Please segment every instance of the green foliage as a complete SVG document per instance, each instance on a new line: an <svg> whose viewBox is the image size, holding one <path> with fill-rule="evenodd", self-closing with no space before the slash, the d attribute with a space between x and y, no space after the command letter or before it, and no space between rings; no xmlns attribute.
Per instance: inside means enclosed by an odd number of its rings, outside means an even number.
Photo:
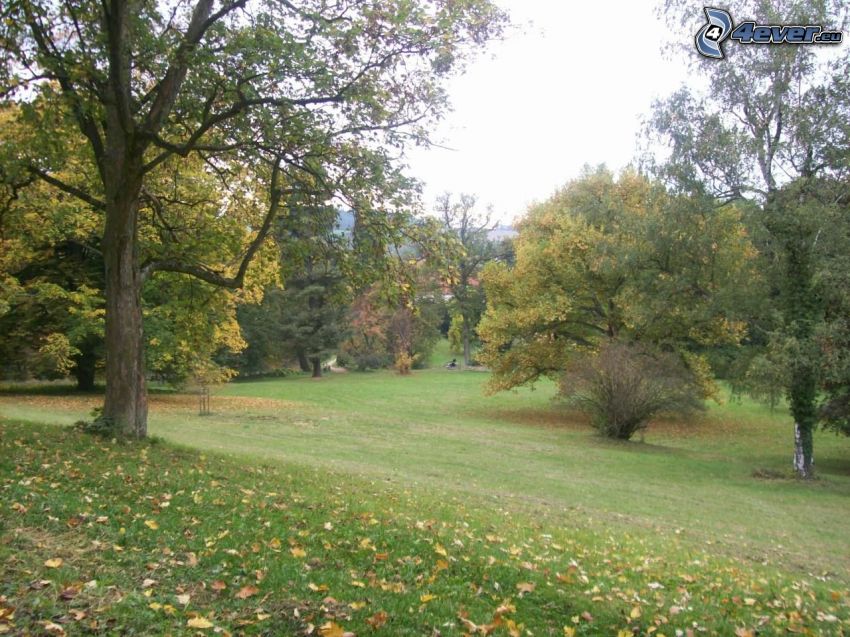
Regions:
<svg viewBox="0 0 850 637"><path fill-rule="evenodd" d="M463 354L463 337L464 319L462 314L452 314L450 325L448 332L448 339L451 353L456 354Z"/></svg>
<svg viewBox="0 0 850 637"><path fill-rule="evenodd" d="M759 268L770 276L770 294L765 297L766 315L775 310L781 319L772 327L794 349L785 387L795 424L795 468L800 476L813 476L812 432L818 421L818 395L827 389L821 376L827 360L815 337L826 321L825 293L819 284L838 263L824 250L825 244L845 244L835 255L850 248L840 217L846 218L848 185L846 168L850 137L850 92L847 87L850 58L844 50L827 61L818 46L726 47L729 54L722 65L700 57L688 42L688 54L694 74L706 77L710 91L702 92L684 87L656 105L648 127L651 141L669 150L663 163L656 166L657 173L683 192L711 195L729 203L746 198L759 210L760 224L767 231L756 238L763 259ZM744 15L763 24L785 23L841 25L847 18L841 2L794 2L777 4L745 1L724 6L734 15ZM681 0L669 0L662 11L675 29L703 19Z"/></svg>
<svg viewBox="0 0 850 637"><path fill-rule="evenodd" d="M501 34L506 16L486 0L431 3L396 0L376 6L356 2L341 9L319 0L278 3L264 0L218 4L212 2L147 4L119 2L109 6L93 1L59 5L49 0L29 0L9 5L0 24L0 48L13 63L0 66L0 106L15 105L20 130L0 151L0 177L12 194L35 183L96 211L105 276L106 412L130 435L144 437L147 417L141 292L145 282L163 272L195 277L209 284L232 289L252 288L246 295L257 301L277 263L276 251L263 248L277 218L309 199L320 205L343 200L356 211L358 228L370 227L362 252L385 256L394 234L392 216L411 207L414 184L402 175L398 160L407 145L427 142L431 129L448 108L443 84L489 40Z"/></svg>
<svg viewBox="0 0 850 637"><path fill-rule="evenodd" d="M483 278L489 304L478 330L485 344L480 359L494 371L490 389L506 389L537 380L540 376L558 377L574 354L612 338L640 341L685 351L720 344L737 344L745 326L735 317L736 287L742 276L758 277L751 264L755 253L736 209L717 209L709 199L695 200L669 194L663 187L636 173L626 172L617 180L602 167L567 185L549 200L531 209L520 225L514 267L495 262L484 269ZM692 366L702 365L692 356Z"/></svg>

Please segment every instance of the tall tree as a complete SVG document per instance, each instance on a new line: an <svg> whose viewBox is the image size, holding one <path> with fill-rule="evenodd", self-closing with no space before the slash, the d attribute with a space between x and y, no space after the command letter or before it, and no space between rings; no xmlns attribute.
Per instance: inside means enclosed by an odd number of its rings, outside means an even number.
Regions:
<svg viewBox="0 0 850 637"><path fill-rule="evenodd" d="M489 213L480 213L475 210L476 196L461 193L457 202L453 202L452 197L448 192L437 198L436 209L446 230L455 237L459 246L458 250L453 251L449 259L449 274L448 283L452 296L454 315L459 319L464 365L471 364L471 348L474 332L484 310L485 304L484 294L479 279L481 269L485 263L498 257L498 246L488 238L488 234L495 226Z"/></svg>
<svg viewBox="0 0 850 637"><path fill-rule="evenodd" d="M5 100L42 104L29 112L38 143L18 150L17 170L3 172L39 179L101 211L106 307L105 329L107 385L103 416L118 432L145 437L147 416L141 294L144 281L158 272L177 272L228 288L242 287L250 264L273 225L274 218L295 192L311 191L324 200L338 194L350 198L364 214L389 208L400 181L393 163L393 152L411 141L426 141L429 124L444 111L443 79L499 30L504 16L485 0L418 2L396 0L380 3L260 0L205 0L151 3L123 0L72 2L25 0L4 4L0 18L0 46L6 56L0 74L0 92ZM220 216L226 216L234 200L252 203L252 214L243 220L254 232L233 263L211 264L186 258L183 242L169 239L167 249L145 254L140 246L140 211L147 200L156 210L169 207L168 193L157 189L155 174L170 164L177 168L187 158L198 157L222 182ZM71 121L87 142L86 160L94 185L61 174L51 151L59 129Z"/></svg>
<svg viewBox="0 0 850 637"><path fill-rule="evenodd" d="M850 58L846 51L799 45L757 46L725 45L726 60L701 58L689 42L686 49L696 75L707 79L710 90L703 91L686 87L655 105L649 128L653 139L660 138L670 151L657 171L682 191L716 196L724 203L747 197L758 204L770 244L764 247L782 266L781 278L775 283L784 337L794 344L786 390L795 424L794 468L801 477L813 476L813 431L818 421L818 380L822 359L815 336L824 318L824 297L816 276L822 265L818 236L827 231L832 209L846 199L850 180L850 85L848 81ZM753 0L733 3L727 7L736 20L751 19L761 24L822 24L829 28L842 28L847 16L842 2L772 2ZM668 0L663 11L674 29L696 33L704 19L688 2Z"/></svg>

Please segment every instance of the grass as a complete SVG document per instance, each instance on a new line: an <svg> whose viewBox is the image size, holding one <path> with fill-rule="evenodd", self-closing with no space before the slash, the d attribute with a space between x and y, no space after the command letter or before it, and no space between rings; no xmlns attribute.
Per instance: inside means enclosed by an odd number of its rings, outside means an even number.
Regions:
<svg viewBox="0 0 850 637"><path fill-rule="evenodd" d="M0 593L21 608L40 595L25 583L50 578L50 604L29 616L43 622L68 615L69 604L56 599L60 586L103 578L76 572L58 583L42 567L52 547L126 544L123 553L97 552L122 601L108 603L83 586L125 632L144 631L145 621L161 621L162 632L180 632L195 612L226 631L281 635L333 624L360 634L460 634L467 620L483 626L501 617L499 630L510 635L511 621L537 634L564 634L564 625L582 634L654 629L668 636L695 626L720 634L759 629L759 635L805 628L824 635L847 632L850 561L846 539L850 474L850 441L821 432L816 439L817 482L802 483L788 477L791 435L790 419L749 402L716 406L694 423L655 422L641 443L610 443L597 438L584 423L552 402L554 387L544 383L535 390L484 397L485 373L448 371L439 367L404 378L389 373L335 374L318 382L305 377L230 384L215 394L212 416L199 417L193 397L163 394L152 396L151 432L170 444L126 447L105 442L99 452L77 434L21 422L71 423L99 402L98 396L13 394L0 395L0 412L5 418L2 476L5 502L18 502L26 513L3 507L3 549L19 574ZM149 562L170 573L167 586L140 588ZM192 604L166 615L162 610L178 589L192 590ZM82 475L53 489L44 486L67 471L64 462ZM190 553L200 560L191 570L164 567ZM240 601L231 594L249 584L262 592ZM393 620L375 630L367 620L383 612ZM508 596L517 610L493 614ZM304 590L307 581L328 586L328 591ZM130 618L142 607L146 619L136 626ZM44 480L34 496L27 495L38 476ZM215 453L203 460L187 447ZM81 523L69 528L68 519L82 512ZM143 526L146 519L158 521L158 532ZM522 593L517 584L534 584L534 591ZM228 588L210 591L217 579ZM259 583L251 573L268 570ZM367 536L375 549L359 547ZM307 558L289 552L302 547Z"/></svg>

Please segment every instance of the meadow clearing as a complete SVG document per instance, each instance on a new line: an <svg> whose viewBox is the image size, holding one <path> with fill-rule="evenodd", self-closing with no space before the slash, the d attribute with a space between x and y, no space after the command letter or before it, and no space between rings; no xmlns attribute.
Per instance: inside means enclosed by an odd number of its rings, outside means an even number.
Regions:
<svg viewBox="0 0 850 637"><path fill-rule="evenodd" d="M850 440L819 432L815 443L818 481L796 481L790 472L791 424L787 415L748 401L726 401L689 422L656 421L639 441L620 443L600 439L586 423L553 400L555 385L485 396L486 373L433 368L402 377L389 372L332 374L320 380L298 377L231 383L214 392L211 416L198 416L195 396L169 393L153 394L150 427L154 443L118 444L58 428L86 417L100 396L57 391L0 394L3 505L0 550L7 574L1 588L5 632L72 634L145 633L151 621L164 633L341 634L664 634L844 634L850 626L850 551L846 539L850 492Z"/></svg>

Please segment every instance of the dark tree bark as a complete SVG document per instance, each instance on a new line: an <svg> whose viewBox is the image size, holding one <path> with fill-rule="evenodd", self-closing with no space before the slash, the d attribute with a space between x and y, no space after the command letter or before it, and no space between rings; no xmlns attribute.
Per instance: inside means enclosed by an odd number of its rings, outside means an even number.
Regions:
<svg viewBox="0 0 850 637"><path fill-rule="evenodd" d="M298 358L299 366L302 372L310 372L312 369L310 362L306 354L303 350L299 350L297 354Z"/></svg>
<svg viewBox="0 0 850 637"><path fill-rule="evenodd" d="M81 351L80 355L76 357L73 373L77 383L77 389L81 391L92 391L95 387L95 378L97 359L97 342L85 342L78 347Z"/></svg>
<svg viewBox="0 0 850 637"><path fill-rule="evenodd" d="M322 376L321 360L317 357L313 357L311 360L312 366L312 378L321 378Z"/></svg>

